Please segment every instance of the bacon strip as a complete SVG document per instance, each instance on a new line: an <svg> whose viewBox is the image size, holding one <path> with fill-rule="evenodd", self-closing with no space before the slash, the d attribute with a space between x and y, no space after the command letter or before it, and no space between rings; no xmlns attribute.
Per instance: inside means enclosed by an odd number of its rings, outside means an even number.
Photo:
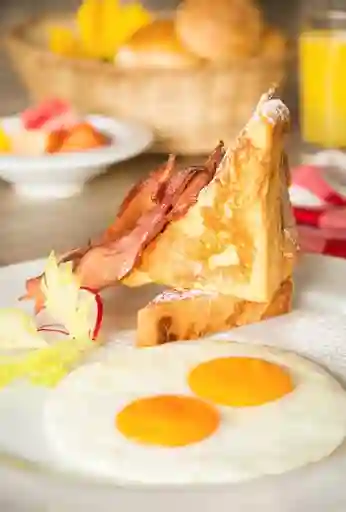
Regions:
<svg viewBox="0 0 346 512"><path fill-rule="evenodd" d="M150 209L159 202L160 192L165 186L166 182L171 178L175 171L175 158L172 154L166 163L158 169L152 173L146 178L140 181L131 188L120 206L116 217L113 223L105 232L101 238L102 242L113 240L120 236L125 230L130 231L135 225L140 216Z"/></svg>
<svg viewBox="0 0 346 512"><path fill-rule="evenodd" d="M225 153L224 144L220 143L203 166L192 166L177 172L175 168L175 157L170 157L165 165L156 170L147 178L134 185L125 198L112 225L101 235L100 239L90 243L84 248L74 249L60 258L60 262L73 261L74 270L79 277L83 286L98 290L111 286L126 276L138 264L145 249L165 228L169 223L185 215L188 210L197 200L200 192L214 177L218 167ZM27 294L23 299L35 298L37 310L42 306L42 294L40 288L41 276L27 280Z"/></svg>

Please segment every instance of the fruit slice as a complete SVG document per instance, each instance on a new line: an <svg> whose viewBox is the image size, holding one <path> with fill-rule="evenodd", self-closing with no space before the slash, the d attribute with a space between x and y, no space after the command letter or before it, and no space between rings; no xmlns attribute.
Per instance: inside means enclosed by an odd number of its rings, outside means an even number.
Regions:
<svg viewBox="0 0 346 512"><path fill-rule="evenodd" d="M19 130L12 133L11 141L12 143L12 150L14 154L28 156L40 156L44 154L46 150L47 140L47 135L44 131L36 130Z"/></svg>
<svg viewBox="0 0 346 512"><path fill-rule="evenodd" d="M55 130L51 132L47 135L45 151L47 153L54 153L59 152L62 145L68 133L67 129L62 128L61 129Z"/></svg>
<svg viewBox="0 0 346 512"><path fill-rule="evenodd" d="M103 134L99 132L91 125L88 123L84 122L76 125L72 127L69 131L62 144L60 148L60 152L66 152L81 151L94 148L105 146L108 142L108 138Z"/></svg>
<svg viewBox="0 0 346 512"><path fill-rule="evenodd" d="M7 153L11 151L11 140L9 136L7 134L4 129L0 127L0 153Z"/></svg>
<svg viewBox="0 0 346 512"><path fill-rule="evenodd" d="M40 105L33 107L27 109L23 111L21 115L21 119L23 126L26 130L33 130L42 129L45 124L50 120L57 117L70 111L70 107L67 102L59 99L51 99L41 103Z"/></svg>
<svg viewBox="0 0 346 512"><path fill-rule="evenodd" d="M43 124L42 129L47 132L60 131L64 131L67 133L69 132L67 131L80 122L80 119L74 111L71 110L50 118Z"/></svg>

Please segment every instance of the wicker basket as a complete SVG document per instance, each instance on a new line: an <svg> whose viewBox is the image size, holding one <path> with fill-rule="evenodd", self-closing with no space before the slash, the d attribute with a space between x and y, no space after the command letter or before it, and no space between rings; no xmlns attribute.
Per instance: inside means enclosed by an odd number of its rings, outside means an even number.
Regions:
<svg viewBox="0 0 346 512"><path fill-rule="evenodd" d="M68 100L83 112L94 112L116 116L141 122L151 127L156 134L156 143L153 149L157 152L171 152L181 154L200 154L210 152L220 138L227 141L234 137L247 119L262 93L274 82L278 83L283 79L284 63L274 65L259 58L252 59L237 67L218 68L204 65L195 70L121 70L109 63L86 60L68 59L51 53L47 48L46 41L47 26L57 19L41 19L31 21L14 28L8 36L6 42L14 66L28 90L33 101L39 101L48 96L59 96ZM64 21L70 23L68 16Z"/></svg>

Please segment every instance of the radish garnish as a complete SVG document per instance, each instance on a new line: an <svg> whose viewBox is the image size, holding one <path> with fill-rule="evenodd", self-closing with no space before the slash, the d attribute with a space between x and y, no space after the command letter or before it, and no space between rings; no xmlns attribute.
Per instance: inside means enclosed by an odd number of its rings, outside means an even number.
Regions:
<svg viewBox="0 0 346 512"><path fill-rule="evenodd" d="M45 332L60 333L60 334L68 336L70 334L63 328L64 327L57 324L55 325L44 325L38 328L37 331L40 332Z"/></svg>
<svg viewBox="0 0 346 512"><path fill-rule="evenodd" d="M63 326L57 327L59 326L51 327L43 326L38 328L38 332L41 337L45 340L48 345L51 345L61 340L66 339L66 338L71 339L68 332L64 330Z"/></svg>
<svg viewBox="0 0 346 512"><path fill-rule="evenodd" d="M103 312L103 306L101 298L98 293L86 288L80 288L78 280L74 274L71 263L64 263L59 265L53 253L48 258L42 281L42 290L44 297L44 309L36 316L35 320L22 310L12 309L0 310L0 348L20 348L31 349L18 357L11 356L7 354L0 356L0 387L5 386L15 379L20 378L27 378L31 383L48 386L53 386L81 362L86 355L99 345L93 342L98 337L102 322ZM1 342L2 338L7 341L7 345Z"/></svg>
<svg viewBox="0 0 346 512"><path fill-rule="evenodd" d="M95 339L99 331L102 320L102 302L99 295L90 289L84 288L80 288L80 284L78 278L73 272L72 262L63 263L59 265L53 253L52 252L48 259L47 263L41 284L41 288L45 298L45 308L49 315L57 322L65 327L71 337L80 339L85 337Z"/></svg>
<svg viewBox="0 0 346 512"><path fill-rule="evenodd" d="M36 327L38 332L49 342L53 336L55 341L61 337L65 337L69 336L69 332L63 324L56 321L56 319L51 316L47 309L42 309L36 316Z"/></svg>
<svg viewBox="0 0 346 512"><path fill-rule="evenodd" d="M90 288L82 287L80 292L87 292L94 295L94 296L96 311L94 310L91 315L94 320L94 326L90 333L93 340L97 340L102 324L103 316L103 303L100 294Z"/></svg>

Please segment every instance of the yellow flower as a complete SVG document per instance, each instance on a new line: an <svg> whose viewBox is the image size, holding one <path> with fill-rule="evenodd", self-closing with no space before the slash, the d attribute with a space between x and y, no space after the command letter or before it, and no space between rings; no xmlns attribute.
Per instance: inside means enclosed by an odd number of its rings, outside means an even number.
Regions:
<svg viewBox="0 0 346 512"><path fill-rule="evenodd" d="M52 52L62 56L71 57L76 57L80 56L81 52L80 45L78 38L71 29L63 27L56 26L49 29L49 47Z"/></svg>
<svg viewBox="0 0 346 512"><path fill-rule="evenodd" d="M7 355L0 352L0 389L16 379L22 378L27 379L33 384L47 386L54 386L80 363L87 354L99 346L90 336L95 320L92 314L92 308L96 304L92 293L81 290L79 282L74 273L70 262L59 264L52 251L47 261L42 282L42 288L45 298L45 308L54 320L64 325L70 334L68 338L47 344L41 334L37 331L34 321L25 312L11 308L0 309L0 338L3 337L2 345L0 340L0 349L22 348L31 350L20 351L15 354Z"/></svg>
<svg viewBox="0 0 346 512"><path fill-rule="evenodd" d="M77 12L77 23L81 42L85 51L90 55L96 58L105 59L112 59L120 45L127 41L137 30L151 21L151 16L139 3L135 2L126 6L120 6L118 0L85 0Z"/></svg>

